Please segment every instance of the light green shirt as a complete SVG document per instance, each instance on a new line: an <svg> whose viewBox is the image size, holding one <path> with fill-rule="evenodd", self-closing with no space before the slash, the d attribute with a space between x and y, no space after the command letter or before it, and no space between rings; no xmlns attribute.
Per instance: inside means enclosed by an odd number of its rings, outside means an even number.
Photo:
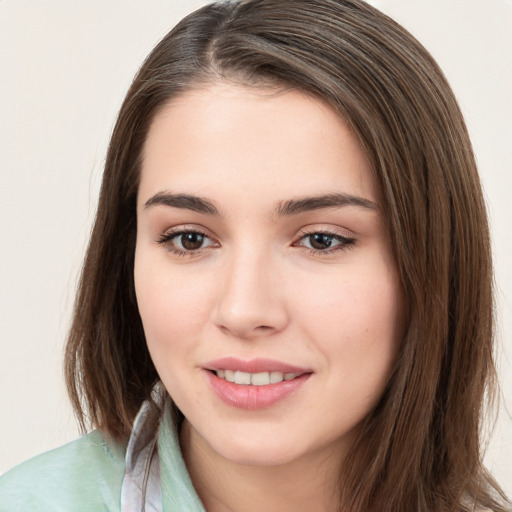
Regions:
<svg viewBox="0 0 512 512"><path fill-rule="evenodd" d="M145 512L206 512L192 484L180 450L178 439L171 419L170 408L167 402L161 421L153 422L154 433L147 430L148 420L139 413L134 425L134 431L127 447L108 441L99 431L95 431L71 443L36 457L12 469L0 478L0 512L141 512L142 496L147 494ZM153 437L158 447L153 456L148 456L147 441ZM147 461L152 462L152 469L148 472ZM139 442L142 437L146 438L142 447ZM149 481L145 480L149 472Z"/></svg>

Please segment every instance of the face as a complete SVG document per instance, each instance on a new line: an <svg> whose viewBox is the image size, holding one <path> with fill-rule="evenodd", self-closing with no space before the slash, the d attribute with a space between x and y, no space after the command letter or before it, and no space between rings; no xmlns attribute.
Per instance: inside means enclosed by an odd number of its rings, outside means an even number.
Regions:
<svg viewBox="0 0 512 512"><path fill-rule="evenodd" d="M229 84L217 84L183 94L168 104L154 119L145 143L138 200L138 219L135 270L136 295L149 349L162 382L184 415L191 433L219 458L237 463L261 465L284 464L314 455L346 453L361 423L379 399L388 380L400 340L401 290L389 241L378 207L379 200L368 162L356 138L344 121L323 103L297 91L264 93Z"/></svg>

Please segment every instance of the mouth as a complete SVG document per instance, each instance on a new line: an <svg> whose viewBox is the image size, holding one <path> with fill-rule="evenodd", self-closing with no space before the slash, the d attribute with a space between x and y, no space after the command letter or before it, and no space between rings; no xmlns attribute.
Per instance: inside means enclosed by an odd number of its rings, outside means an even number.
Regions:
<svg viewBox="0 0 512 512"><path fill-rule="evenodd" d="M224 403L239 409L254 410L269 408L294 396L302 389L314 372L310 369L304 368L273 360L265 359L255 359L247 361L236 358L228 357L209 362L204 368L212 390Z"/></svg>
<svg viewBox="0 0 512 512"><path fill-rule="evenodd" d="M277 384L286 381L291 381L304 374L303 373L272 371L271 372L267 371L253 373L237 370L223 369L213 370L212 371L216 376L229 382L241 385L254 386L266 386L272 384Z"/></svg>

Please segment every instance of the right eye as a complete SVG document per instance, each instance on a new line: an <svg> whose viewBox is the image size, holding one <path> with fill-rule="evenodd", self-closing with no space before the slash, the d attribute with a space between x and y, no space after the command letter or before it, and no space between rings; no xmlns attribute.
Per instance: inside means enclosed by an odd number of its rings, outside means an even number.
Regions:
<svg viewBox="0 0 512 512"><path fill-rule="evenodd" d="M196 254L205 248L218 246L218 244L205 234L201 232L193 230L179 230L165 233L158 241L158 243L166 247L167 250L173 253L184 256Z"/></svg>

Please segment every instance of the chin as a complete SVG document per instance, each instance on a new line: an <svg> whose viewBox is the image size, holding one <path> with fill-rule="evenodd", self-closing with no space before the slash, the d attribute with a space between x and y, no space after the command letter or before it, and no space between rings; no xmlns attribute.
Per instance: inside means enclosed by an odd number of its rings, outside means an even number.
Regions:
<svg viewBox="0 0 512 512"><path fill-rule="evenodd" d="M261 424L246 428L231 428L224 436L212 435L213 431L208 431L205 441L218 456L232 463L247 466L282 466L308 459L316 453L322 452L328 442L324 439L316 441L305 433L301 434L291 426L284 432ZM336 451L334 445L332 451Z"/></svg>
<svg viewBox="0 0 512 512"><path fill-rule="evenodd" d="M223 446L217 453L222 457L237 465L252 466L279 466L289 464L301 456L294 450L288 449L281 444L280 446L267 445L262 447L262 445L254 446L247 446L243 442L229 447Z"/></svg>

